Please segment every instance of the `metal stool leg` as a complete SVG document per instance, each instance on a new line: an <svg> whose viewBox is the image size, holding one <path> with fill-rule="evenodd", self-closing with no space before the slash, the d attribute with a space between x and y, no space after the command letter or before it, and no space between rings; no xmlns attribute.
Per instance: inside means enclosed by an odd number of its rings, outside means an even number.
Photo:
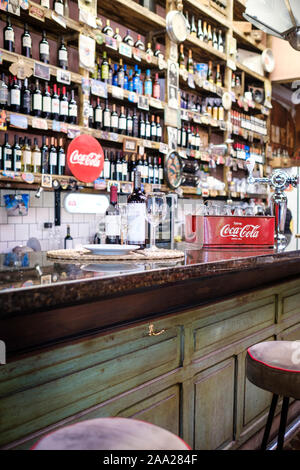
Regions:
<svg viewBox="0 0 300 470"><path fill-rule="evenodd" d="M263 438L261 446L261 450L266 450L267 444L269 437L270 432L277 404L278 399L278 395L274 394L273 395L273 396L271 404L267 421Z"/></svg>
<svg viewBox="0 0 300 470"><path fill-rule="evenodd" d="M282 450L283 448L285 431L286 427L288 411L289 403L289 397L284 397L282 406L280 424L279 428L277 446L276 450Z"/></svg>

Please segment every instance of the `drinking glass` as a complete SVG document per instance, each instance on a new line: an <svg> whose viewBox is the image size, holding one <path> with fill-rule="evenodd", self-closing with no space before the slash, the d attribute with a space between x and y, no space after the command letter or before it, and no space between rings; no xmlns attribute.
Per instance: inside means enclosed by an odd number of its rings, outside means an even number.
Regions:
<svg viewBox="0 0 300 470"><path fill-rule="evenodd" d="M121 223L121 244L127 245L128 227L128 207L127 203L121 203L120 205L119 203L119 208Z"/></svg>
<svg viewBox="0 0 300 470"><path fill-rule="evenodd" d="M243 216L244 214L244 212L242 208L240 207L236 207L234 211L234 216Z"/></svg>
<svg viewBox="0 0 300 470"><path fill-rule="evenodd" d="M146 219L150 225L150 247L149 249L153 251L158 249L155 244L156 236L156 229L159 224L165 219L167 212L167 203L165 194L161 192L149 192L146 196Z"/></svg>

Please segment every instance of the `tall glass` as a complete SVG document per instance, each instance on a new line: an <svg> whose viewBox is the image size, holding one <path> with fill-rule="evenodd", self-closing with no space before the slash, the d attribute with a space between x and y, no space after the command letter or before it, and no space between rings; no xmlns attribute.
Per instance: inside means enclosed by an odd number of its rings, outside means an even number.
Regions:
<svg viewBox="0 0 300 470"><path fill-rule="evenodd" d="M202 204L198 205L194 208L189 204L184 205L185 225L185 239L184 248L189 250L194 249L200 250L203 246L204 238L204 216L206 212L206 207Z"/></svg>
<svg viewBox="0 0 300 470"><path fill-rule="evenodd" d="M148 248L152 251L157 250L155 243L156 239L156 229L159 224L165 219L167 212L167 202L165 194L161 192L149 192L146 196L146 218L150 225L150 248Z"/></svg>

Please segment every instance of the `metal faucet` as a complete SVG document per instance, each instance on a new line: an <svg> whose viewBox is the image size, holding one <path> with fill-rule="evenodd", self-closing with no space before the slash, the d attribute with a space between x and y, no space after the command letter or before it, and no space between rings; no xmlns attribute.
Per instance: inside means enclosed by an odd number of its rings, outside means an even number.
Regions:
<svg viewBox="0 0 300 470"><path fill-rule="evenodd" d="M271 215L275 216L275 241L277 248L284 248L287 244L287 240L284 231L287 209L287 197L284 191L291 185L296 188L299 182L298 177L294 176L289 176L287 172L279 169L274 171L270 177L257 178L253 177L253 170L256 163L249 158L246 162L248 166L249 175L248 180L248 184L260 183L269 185L274 188L274 192L271 197L270 202Z"/></svg>

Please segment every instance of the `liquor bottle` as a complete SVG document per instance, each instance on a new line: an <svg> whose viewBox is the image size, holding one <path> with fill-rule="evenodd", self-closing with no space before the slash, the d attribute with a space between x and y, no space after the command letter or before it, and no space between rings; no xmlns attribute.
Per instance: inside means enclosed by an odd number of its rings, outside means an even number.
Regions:
<svg viewBox="0 0 300 470"><path fill-rule="evenodd" d="M0 109L7 109L8 107L9 92L7 84L6 85L5 74L3 73L1 74L0 89Z"/></svg>
<svg viewBox="0 0 300 470"><path fill-rule="evenodd" d="M31 36L28 29L28 25L25 22L24 31L24 32L21 38L22 50L22 54L23 56L31 58L32 56L32 41Z"/></svg>
<svg viewBox="0 0 300 470"><path fill-rule="evenodd" d="M157 159L158 158L154 157L153 162L153 184L159 184L159 171L157 163Z"/></svg>
<svg viewBox="0 0 300 470"><path fill-rule="evenodd" d="M109 64L107 58L107 53L105 50L103 53L101 67L101 80L105 82L107 82L109 78Z"/></svg>
<svg viewBox="0 0 300 470"><path fill-rule="evenodd" d="M60 100L60 112L59 110L60 116L60 121L65 122L69 121L68 120L69 105L68 100L66 93L66 88L64 85L62 88L62 94Z"/></svg>
<svg viewBox="0 0 300 470"><path fill-rule="evenodd" d="M58 175L64 175L65 171L65 151L63 147L63 140L61 137L59 140L59 145L56 150L57 161L56 168L55 172L56 171ZM50 155L50 165L51 163L51 153Z"/></svg>
<svg viewBox="0 0 300 470"><path fill-rule="evenodd" d="M233 89L234 89L236 85L235 76L234 72L233 74L232 72L231 87Z"/></svg>
<svg viewBox="0 0 300 470"><path fill-rule="evenodd" d="M119 61L119 66L117 74L117 86L121 88L124 88L124 72L123 61L121 58Z"/></svg>
<svg viewBox="0 0 300 470"><path fill-rule="evenodd" d="M24 143L22 149L22 160L21 167L22 171L27 172L31 172L32 170L31 164L32 162L31 148L27 137L24 138Z"/></svg>
<svg viewBox="0 0 300 470"><path fill-rule="evenodd" d="M128 65L124 64L124 84L123 88L126 90L128 90L128 81L127 66Z"/></svg>
<svg viewBox="0 0 300 470"><path fill-rule="evenodd" d="M190 32L191 36L196 37L197 37L197 29L195 23L195 18L193 14L192 17L191 24L191 28Z"/></svg>
<svg viewBox="0 0 300 470"><path fill-rule="evenodd" d="M148 162L148 182L149 184L153 184L154 182L154 171L151 157L149 157Z"/></svg>
<svg viewBox="0 0 300 470"><path fill-rule="evenodd" d="M13 27L12 28L10 17L8 17L7 20L6 26L3 30L3 35L4 49L8 50L9 51L14 52L15 48L15 39Z"/></svg>
<svg viewBox="0 0 300 470"><path fill-rule="evenodd" d="M16 134L14 137L14 145L12 149L12 171L18 172L21 171L21 161L22 151L18 141L18 137Z"/></svg>
<svg viewBox="0 0 300 470"><path fill-rule="evenodd" d="M111 120L110 128L111 132L113 132L118 133L118 115L116 111L116 104L114 104L112 105Z"/></svg>
<svg viewBox="0 0 300 470"><path fill-rule="evenodd" d="M45 32L43 29L42 38L39 44L39 58L41 62L48 64L49 62L50 52L49 45L46 34L46 30Z"/></svg>
<svg viewBox="0 0 300 470"><path fill-rule="evenodd" d="M163 184L164 180L164 173L161 161L161 157L159 157L158 169L159 175L159 184Z"/></svg>
<svg viewBox="0 0 300 470"><path fill-rule="evenodd" d="M194 62L192 56L192 50L190 49L188 54L188 58L187 67L188 73L189 73L193 74L194 72Z"/></svg>
<svg viewBox="0 0 300 470"><path fill-rule="evenodd" d="M121 224L119 207L118 206L118 201L117 186L113 185L110 188L110 205L106 211L105 222L106 244L120 244L120 224Z"/></svg>
<svg viewBox="0 0 300 470"><path fill-rule="evenodd" d="M113 77L113 70L111 64L111 60L112 59L108 58L108 76L107 83L111 85L112 85Z"/></svg>
<svg viewBox="0 0 300 470"><path fill-rule="evenodd" d="M111 167L110 175L110 179L112 180L116 180L117 176L116 171L116 161L115 156L113 152L111 152L110 157L110 169Z"/></svg>
<svg viewBox="0 0 300 470"><path fill-rule="evenodd" d="M161 142L162 136L162 128L160 122L160 118L158 115L156 118L156 140L157 142Z"/></svg>
<svg viewBox="0 0 300 470"><path fill-rule="evenodd" d="M12 169L12 149L10 144L9 143L8 139L8 135L9 134L5 133L5 137L3 146L2 147L2 168L5 172L5 170L11 171Z"/></svg>
<svg viewBox="0 0 300 470"><path fill-rule="evenodd" d="M148 183L148 162L146 153L144 153L143 160L143 164L142 181L144 183Z"/></svg>
<svg viewBox="0 0 300 470"><path fill-rule="evenodd" d="M64 0L64 14L65 18L69 18L69 5L68 0Z"/></svg>
<svg viewBox="0 0 300 470"><path fill-rule="evenodd" d="M206 44L208 41L208 36L207 23L208 22L204 21L203 26L203 40Z"/></svg>
<svg viewBox="0 0 300 470"><path fill-rule="evenodd" d="M136 167L136 171L139 172L140 172L141 176L141 182L143 182L143 175L144 167L142 158L140 154L138 154Z"/></svg>
<svg viewBox="0 0 300 470"><path fill-rule="evenodd" d="M222 87L222 77L220 71L220 65L218 64L217 63L216 79L216 86L218 87Z"/></svg>
<svg viewBox="0 0 300 470"><path fill-rule="evenodd" d="M57 86L55 83L53 86L53 93L51 99L51 109L52 119L55 120L59 120L60 108L60 103L59 96L57 93Z"/></svg>
<svg viewBox="0 0 300 470"><path fill-rule="evenodd" d="M128 157L127 155L123 158L122 165L122 181L128 181Z"/></svg>
<svg viewBox="0 0 300 470"><path fill-rule="evenodd" d="M130 181L133 182L134 182L135 169L136 169L135 155L134 154L131 158L130 167Z"/></svg>
<svg viewBox="0 0 300 470"><path fill-rule="evenodd" d="M207 42L209 46L212 46L213 38L212 39L211 25L208 25L208 27Z"/></svg>
<svg viewBox="0 0 300 470"><path fill-rule="evenodd" d="M198 28L197 35L198 39L202 40L203 41L204 34L203 33L202 25L202 21L200 18L198 21Z"/></svg>
<svg viewBox="0 0 300 470"><path fill-rule="evenodd" d="M160 100L160 85L158 73L155 73L155 77L153 85L153 98Z"/></svg>
<svg viewBox="0 0 300 470"><path fill-rule="evenodd" d="M54 0L53 7L54 11L59 15L63 17L64 15L64 4L63 0Z"/></svg>
<svg viewBox="0 0 300 470"><path fill-rule="evenodd" d="M141 39L141 35L139 34L138 33L137 40L134 45L134 47L143 51L145 50L145 46L142 40Z"/></svg>
<svg viewBox="0 0 300 470"><path fill-rule="evenodd" d="M103 177L106 179L110 179L111 173L111 165L110 160L108 156L108 150L105 150L104 166L103 171Z"/></svg>
<svg viewBox="0 0 300 470"><path fill-rule="evenodd" d="M42 138L41 157L41 166L42 166L41 170L42 174L48 174L49 172L49 155L48 140L44 135Z"/></svg>
<svg viewBox="0 0 300 470"><path fill-rule="evenodd" d="M141 113L139 123L139 136L141 139L145 139L146 134L145 129L145 124L144 117L143 113Z"/></svg>
<svg viewBox="0 0 300 470"><path fill-rule="evenodd" d="M150 137L152 141L156 141L157 139L157 126L155 122L155 116L153 115L151 116L150 133Z"/></svg>
<svg viewBox="0 0 300 470"><path fill-rule="evenodd" d="M72 249L73 247L73 239L70 233L70 227L71 226L67 225L67 234L65 238L64 239L64 249Z"/></svg>
<svg viewBox="0 0 300 470"><path fill-rule="evenodd" d="M215 27L213 30L212 43L214 48L218 50L219 46L218 45L218 38Z"/></svg>
<svg viewBox="0 0 300 470"><path fill-rule="evenodd" d="M224 121L224 108L222 104L222 101L221 101L219 106L218 109L218 120L220 121Z"/></svg>
<svg viewBox="0 0 300 470"><path fill-rule="evenodd" d="M31 112L31 92L28 85L28 80L29 79L25 78L23 83L22 96L22 100L21 105L22 113L26 114L30 114Z"/></svg>
<svg viewBox="0 0 300 470"><path fill-rule="evenodd" d="M138 116L136 111L136 107L135 107L133 112L132 119L133 123L132 124L132 136L135 137L139 137L139 134L140 128Z"/></svg>
<svg viewBox="0 0 300 470"><path fill-rule="evenodd" d="M150 97L152 96L153 88L152 84L151 73L150 69L147 69L146 71L146 75L144 83L144 92L145 96L149 96Z"/></svg>
<svg viewBox="0 0 300 470"><path fill-rule="evenodd" d="M127 123L127 119L124 110L124 106L121 106L121 108L118 120L118 133L121 134L125 135L126 133Z"/></svg>
<svg viewBox="0 0 300 470"><path fill-rule="evenodd" d="M180 51L178 60L179 66L180 69L185 70L186 66L185 68L185 63L184 48L183 44L180 44Z"/></svg>
<svg viewBox="0 0 300 470"><path fill-rule="evenodd" d="M54 137L51 137L51 139L50 143L51 143L49 151L49 173L52 174L57 174L57 150L55 145L55 141Z"/></svg>
<svg viewBox="0 0 300 470"><path fill-rule="evenodd" d="M139 70L137 65L134 66L133 84L133 91L138 93L139 89L139 83L140 79Z"/></svg>
<svg viewBox="0 0 300 470"><path fill-rule="evenodd" d="M220 52L224 52L224 43L222 34L222 30L219 30L218 43L218 49Z"/></svg>
<svg viewBox="0 0 300 470"><path fill-rule="evenodd" d="M115 32L115 33L113 37L118 43L122 42L122 38L119 32L119 28L117 26Z"/></svg>
<svg viewBox="0 0 300 470"><path fill-rule="evenodd" d="M145 225L146 203L146 198L141 189L141 176L140 172L136 171L134 173L134 188L133 193L129 195L127 200L128 208L128 231L127 236L128 244L134 244L138 245L142 248L146 247L145 246Z"/></svg>
<svg viewBox="0 0 300 470"><path fill-rule="evenodd" d="M96 106L94 110L94 127L97 129L101 129L102 127L102 123L103 113L99 97L97 97L97 102Z"/></svg>
<svg viewBox="0 0 300 470"><path fill-rule="evenodd" d="M114 36L114 34L113 30L110 25L110 21L108 18L106 21L106 26L103 27L102 32L106 35L112 37Z"/></svg>
<svg viewBox="0 0 300 470"><path fill-rule="evenodd" d="M76 124L77 120L78 110L77 103L75 99L75 92L73 88L71 91L71 98L68 104L68 115L69 117L68 122L72 124Z"/></svg>
<svg viewBox="0 0 300 470"><path fill-rule="evenodd" d="M65 45L64 38L65 37L62 37L60 46L58 50L58 66L63 69L65 70L68 69L68 51Z"/></svg>
<svg viewBox="0 0 300 470"><path fill-rule="evenodd" d="M105 107L103 113L103 130L108 131L110 131L111 121L111 112L108 105L108 100L105 100Z"/></svg>
<svg viewBox="0 0 300 470"><path fill-rule="evenodd" d="M121 157L120 152L117 152L116 165L116 180L118 181L122 181L123 169L123 163Z"/></svg>
<svg viewBox="0 0 300 470"><path fill-rule="evenodd" d="M41 91L39 87L39 81L40 80L36 79L35 84L35 89L32 95L32 114L35 116L41 116L42 114L42 95Z"/></svg>
<svg viewBox="0 0 300 470"><path fill-rule="evenodd" d="M163 59L163 55L160 49L160 44L157 43L156 46L155 53L154 51L154 56L159 58L159 57Z"/></svg>
<svg viewBox="0 0 300 470"><path fill-rule="evenodd" d="M218 120L218 106L216 101L215 100L214 105L212 111L212 113L213 119Z"/></svg>
<svg viewBox="0 0 300 470"><path fill-rule="evenodd" d="M127 136L132 136L133 134L133 118L130 113L130 111L131 110L127 109L126 124L126 132L125 132Z"/></svg>
<svg viewBox="0 0 300 470"><path fill-rule="evenodd" d="M148 113L146 113L145 122L145 138L148 140L152 139L151 138L151 125L149 120Z"/></svg>
<svg viewBox="0 0 300 470"><path fill-rule="evenodd" d="M212 65L212 61L209 61L208 65L207 78L208 81L213 84L214 83L213 74Z"/></svg>
<svg viewBox="0 0 300 470"><path fill-rule="evenodd" d="M20 112L21 104L21 92L20 88L19 83L16 76L14 76L12 86L10 90L10 107L11 111L18 112Z"/></svg>
<svg viewBox="0 0 300 470"><path fill-rule="evenodd" d="M182 125L181 132L181 146L182 148L186 148L187 146L187 132L185 127L183 126Z"/></svg>
<svg viewBox="0 0 300 470"><path fill-rule="evenodd" d="M45 82L45 86L43 95L42 96L42 114L43 118L50 119L52 115L52 99L50 91L50 87L48 86L48 82Z"/></svg>
<svg viewBox="0 0 300 470"><path fill-rule="evenodd" d="M41 173L41 152L38 146L38 142L37 138L34 138L34 145L31 152L31 159L32 169L33 173Z"/></svg>
<svg viewBox="0 0 300 470"><path fill-rule="evenodd" d="M134 45L134 41L130 33L130 30L127 30L127 32L124 38L123 37L123 42L133 47Z"/></svg>
<svg viewBox="0 0 300 470"><path fill-rule="evenodd" d="M116 64L114 64L113 73L112 81L112 85L117 87L118 85L118 65Z"/></svg>
<svg viewBox="0 0 300 470"><path fill-rule="evenodd" d="M147 54L152 57L154 54L152 48L151 42L149 42L147 43L147 47L146 54Z"/></svg>
<svg viewBox="0 0 300 470"><path fill-rule="evenodd" d="M190 25L188 12L186 12L185 18L186 16L186 21L188 33L189 35L191 32L191 25Z"/></svg>
<svg viewBox="0 0 300 470"><path fill-rule="evenodd" d="M190 124L188 124L188 127L186 133L186 146L188 149L192 149L192 132L190 126Z"/></svg>
<svg viewBox="0 0 300 470"><path fill-rule="evenodd" d="M197 127L195 137L195 149L196 151L200 151L201 142L200 133L199 135L199 130Z"/></svg>

